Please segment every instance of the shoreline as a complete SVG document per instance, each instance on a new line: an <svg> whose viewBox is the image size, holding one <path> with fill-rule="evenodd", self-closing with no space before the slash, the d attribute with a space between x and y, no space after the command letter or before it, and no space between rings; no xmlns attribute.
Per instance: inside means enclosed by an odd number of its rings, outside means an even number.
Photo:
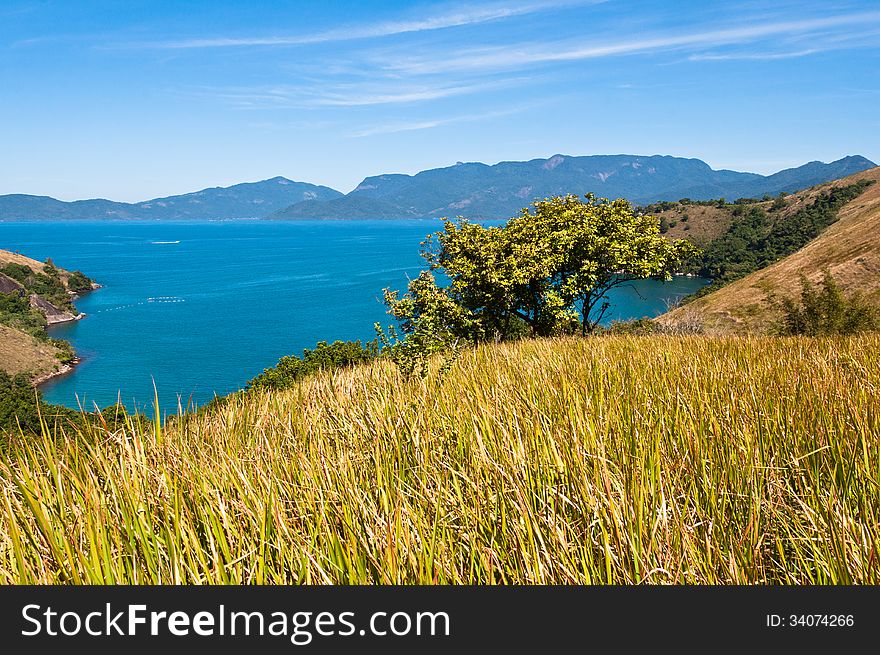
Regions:
<svg viewBox="0 0 880 655"><path fill-rule="evenodd" d="M32 380L32 386L36 389L57 378L65 376L75 371L76 366L80 364L82 361L78 356L69 362L63 363L60 368L54 371L42 374L36 377Z"/></svg>
<svg viewBox="0 0 880 655"><path fill-rule="evenodd" d="M82 360L74 350L75 355L73 359L67 362L62 362L61 366L57 370L41 374L32 379L32 386L37 389L49 382L56 379L73 373ZM46 327L47 333L54 327L71 323L81 320L88 315L80 311L77 315L70 319L48 323ZM103 287L99 283L93 282L90 289L78 293L72 294L72 300L74 301L82 297L82 295L95 291ZM72 349L74 344L70 344Z"/></svg>

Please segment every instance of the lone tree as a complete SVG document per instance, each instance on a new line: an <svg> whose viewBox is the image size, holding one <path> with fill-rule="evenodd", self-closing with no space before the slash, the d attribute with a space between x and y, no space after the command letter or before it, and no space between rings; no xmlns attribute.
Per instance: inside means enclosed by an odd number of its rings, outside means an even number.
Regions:
<svg viewBox="0 0 880 655"><path fill-rule="evenodd" d="M410 283L406 293L384 290L389 312L399 321L404 337L426 344L434 351L461 341L505 340L525 335L547 336L578 331L585 335L594 331L610 307L606 295L613 288L644 278L666 280L696 249L686 240L670 241L661 235L656 217L636 213L627 201L568 195L537 202L501 227L486 227L463 220L445 221L443 230L427 237L422 254L431 267ZM449 281L449 286L439 287L434 272L441 272Z"/></svg>

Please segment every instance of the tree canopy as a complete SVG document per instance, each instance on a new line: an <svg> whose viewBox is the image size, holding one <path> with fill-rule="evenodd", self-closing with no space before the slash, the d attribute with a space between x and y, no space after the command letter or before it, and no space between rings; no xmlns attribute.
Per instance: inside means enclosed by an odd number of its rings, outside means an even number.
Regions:
<svg viewBox="0 0 880 655"><path fill-rule="evenodd" d="M569 195L538 201L502 226L485 227L462 219L445 221L443 230L429 236L423 246L423 256L431 267L410 283L406 293L385 290L386 304L411 344L435 351L458 341L503 340L525 335L548 336L579 331L584 334L594 331L608 310L607 293L613 288L641 278L667 279L694 253L695 249L687 240L671 241L661 235L656 216L635 212L627 201ZM449 282L446 287L438 284L438 273Z"/></svg>

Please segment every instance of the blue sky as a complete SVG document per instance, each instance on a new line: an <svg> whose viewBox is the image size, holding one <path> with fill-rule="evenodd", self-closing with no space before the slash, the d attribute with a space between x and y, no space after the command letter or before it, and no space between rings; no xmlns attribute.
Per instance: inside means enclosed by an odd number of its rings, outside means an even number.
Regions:
<svg viewBox="0 0 880 655"><path fill-rule="evenodd" d="M556 154L668 154L701 158L714 167L767 173L816 159L828 161L856 153L880 162L880 1L782 1L773 2L506 0L483 2L281 2L61 0L2 0L0 14L0 193L29 193L71 199L98 197L131 201L282 175L349 191L366 175L388 172L410 173L463 161L522 160Z"/></svg>

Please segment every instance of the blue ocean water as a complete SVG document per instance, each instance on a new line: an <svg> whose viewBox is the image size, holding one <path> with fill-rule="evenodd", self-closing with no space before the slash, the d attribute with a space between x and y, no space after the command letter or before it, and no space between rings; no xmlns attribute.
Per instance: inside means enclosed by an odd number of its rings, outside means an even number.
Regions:
<svg viewBox="0 0 880 655"><path fill-rule="evenodd" d="M418 245L439 223L421 220L392 221L214 222L191 223L110 222L0 223L0 247L43 260L50 256L60 267L81 270L104 286L75 303L86 319L51 329L52 336L71 341L83 361L73 372L42 387L46 401L74 407L105 407L120 399L130 408L151 409L155 383L162 411L173 413L179 404L201 403L243 387L247 381L286 354L297 354L321 340L374 339L373 323L390 323L381 300L383 287L402 289L423 267ZM681 277L667 283L648 281L614 292L609 320L658 315L670 300L695 291L704 281Z"/></svg>

